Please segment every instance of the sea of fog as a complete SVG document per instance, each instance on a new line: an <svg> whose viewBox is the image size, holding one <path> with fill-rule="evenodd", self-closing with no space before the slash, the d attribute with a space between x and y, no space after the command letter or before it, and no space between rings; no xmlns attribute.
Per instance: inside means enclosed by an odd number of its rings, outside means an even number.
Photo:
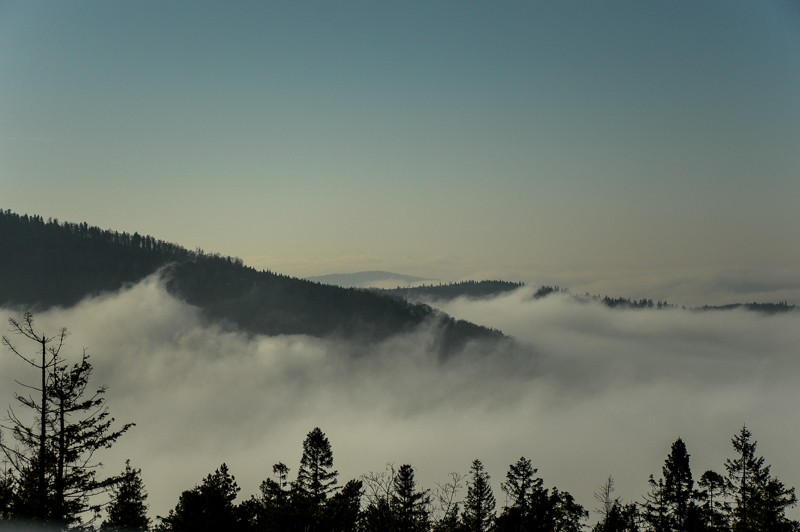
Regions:
<svg viewBox="0 0 800 532"><path fill-rule="evenodd" d="M272 475L272 464L284 461L295 474L307 432L319 425L331 442L341 483L372 471L383 471L387 463L413 465L420 486L433 489L453 472L466 473L472 460L480 457L494 481L499 508L505 500L499 486L510 464L522 456L531 458L546 486L569 491L590 511L597 506L592 494L612 475L617 495L625 501L642 500L649 473L658 476L672 442L680 436L687 443L695 479L709 468L723 473L724 460L732 454L730 439L745 423L759 442L758 449L780 479L792 486L800 485L800 464L795 456L800 437L800 312L769 316L744 311L700 312L678 309L654 311L608 309L597 303L579 303L562 294L534 301L528 287L488 301L455 300L441 307L451 315L499 329L516 339L518 346L487 355L476 348L443 361L432 349L437 332L435 324L371 347L301 336L253 336L206 324L197 310L171 297L157 279L152 278L118 293L90 299L70 309L51 309L34 316L38 328L54 333L63 325L71 332L65 352L76 359L85 347L95 367L94 385L108 385L107 400L117 422L136 422L136 426L100 457L108 474L122 471L126 457L143 472L152 516L165 515L175 504L181 491L193 487L225 461L242 487L240 500L256 493L261 480ZM5 350L0 354L0 404L12 404L18 381L35 383L35 371ZM36 348L13 334L10 338L21 349ZM0 308L3 321L19 312Z"/></svg>

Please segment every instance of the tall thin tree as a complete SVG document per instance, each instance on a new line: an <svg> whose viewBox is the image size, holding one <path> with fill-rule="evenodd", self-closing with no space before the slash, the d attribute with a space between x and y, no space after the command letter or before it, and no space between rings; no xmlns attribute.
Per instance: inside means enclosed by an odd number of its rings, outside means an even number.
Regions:
<svg viewBox="0 0 800 532"><path fill-rule="evenodd" d="M16 476L35 477L35 488L30 494L32 498L24 504L29 510L28 517L45 522L48 517L48 483L47 479L48 449L47 426L48 414L47 387L48 373L57 363L59 355L68 334L67 329L62 327L57 335L49 336L34 327L34 319L32 313L26 312L21 320L9 318L12 333L23 337L37 344L37 352L30 355L23 354L7 336L2 335L2 344L18 357L34 368L38 370L40 383L39 387L24 384L17 381L21 386L38 394L38 401L31 396L15 395L16 400L23 406L32 410L38 415L38 431L24 423L11 408L8 413L8 424L3 425L25 449L12 448L0 441L0 447L13 468ZM29 452L33 449L38 449L34 455Z"/></svg>
<svg viewBox="0 0 800 532"><path fill-rule="evenodd" d="M494 523L496 501L491 487L489 474L485 471L482 462L478 459L474 460L470 469L470 479L462 515L463 524L468 532L484 532L490 530Z"/></svg>

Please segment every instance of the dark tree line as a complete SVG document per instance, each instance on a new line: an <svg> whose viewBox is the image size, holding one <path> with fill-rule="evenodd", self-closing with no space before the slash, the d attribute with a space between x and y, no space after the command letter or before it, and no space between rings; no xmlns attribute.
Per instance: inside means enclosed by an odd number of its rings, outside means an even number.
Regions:
<svg viewBox="0 0 800 532"><path fill-rule="evenodd" d="M390 464L383 473L372 472L338 487L330 443L318 427L307 434L296 479L289 482L289 468L281 462L273 466L274 477L262 481L259 494L236 505L238 486L225 463L198 486L182 493L177 506L155 527L158 532L225 529L245 532L270 531L436 532L510 532L527 531L576 532L587 528L588 513L568 492L545 486L531 460L523 457L510 465L501 488L505 495L505 506L498 508L490 476L479 459L472 462L468 475L453 474L450 481L432 492L417 485L414 468L407 463L397 468ZM796 504L794 488L789 488L771 474L769 466L756 453L756 443L745 426L732 440L734 455L725 462L725 474L706 471L695 484L685 443L676 439L664 463L660 477L649 476L650 490L637 502L624 503L613 496L615 482L610 477L594 496L600 505L594 532L800 531L800 523L787 517L786 510Z"/></svg>
<svg viewBox="0 0 800 532"><path fill-rule="evenodd" d="M685 444L680 438L674 442L662 468L662 476L656 479L652 474L649 478L650 489L641 502L624 504L618 499L612 498L613 479L609 479L596 495L602 506L602 519L594 528L594 532L632 532L637 531L670 532L674 531L691 532L721 531L746 532L768 531L789 532L800 530L800 522L787 518L786 511L797 504L795 489L784 485L771 471L764 458L756 454L757 442L752 439L752 435L746 427L732 438L733 456L724 462L724 474L710 470L703 473L695 484L690 465L690 457Z"/></svg>
<svg viewBox="0 0 800 532"><path fill-rule="evenodd" d="M480 460L474 460L468 476L453 474L452 482L439 487L435 494L418 486L413 467L407 463L396 469L390 465L384 473L370 473L339 486L330 443L322 431L316 427L307 436L303 444L303 453L295 480L288 482L289 468L281 462L272 467L275 477L264 480L257 495L236 505L239 487L224 463L196 487L181 494L177 505L154 529L161 532L228 530L246 532L267 531L440 532L466 532L534 530L579 531L587 513L567 492L544 488L529 460L522 458L510 467L507 480L503 487L512 500L498 515L489 475Z"/></svg>
<svg viewBox="0 0 800 532"><path fill-rule="evenodd" d="M455 283L428 284L414 287L399 287L392 289L373 289L378 293L390 295L413 301L427 299L451 300L460 297L466 297L474 299L489 298L521 288L525 283L496 280L483 280L479 281L469 280Z"/></svg>

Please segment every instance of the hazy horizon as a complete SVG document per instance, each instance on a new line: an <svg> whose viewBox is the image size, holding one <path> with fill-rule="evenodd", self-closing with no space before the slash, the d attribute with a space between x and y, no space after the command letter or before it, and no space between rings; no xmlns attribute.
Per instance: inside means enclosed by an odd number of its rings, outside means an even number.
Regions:
<svg viewBox="0 0 800 532"><path fill-rule="evenodd" d="M677 300L686 305L778 298L800 303L799 209L800 81L800 8L793 1L678 1L658 3L548 1L499 5L476 2L237 2L235 6L204 0L188 6L161 2L0 2L0 68L5 82L0 101L0 183L4 208L141 234L242 258L248 265L300 277L367 270L383 270L450 281L495 278L568 286L576 290Z"/></svg>

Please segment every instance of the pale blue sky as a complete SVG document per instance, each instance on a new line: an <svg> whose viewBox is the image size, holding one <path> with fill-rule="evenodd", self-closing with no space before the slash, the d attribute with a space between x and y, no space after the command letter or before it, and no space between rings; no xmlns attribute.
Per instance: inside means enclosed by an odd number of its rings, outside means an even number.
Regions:
<svg viewBox="0 0 800 532"><path fill-rule="evenodd" d="M762 276L800 288L800 208L800 5L790 1L374 2L218 2L108 1L40 2L0 2L0 207L155 236L185 245L242 257L248 264L297 276L379 268L444 279L487 276L598 287L607 279L647 278L656 291L694 277L739 279Z"/></svg>

